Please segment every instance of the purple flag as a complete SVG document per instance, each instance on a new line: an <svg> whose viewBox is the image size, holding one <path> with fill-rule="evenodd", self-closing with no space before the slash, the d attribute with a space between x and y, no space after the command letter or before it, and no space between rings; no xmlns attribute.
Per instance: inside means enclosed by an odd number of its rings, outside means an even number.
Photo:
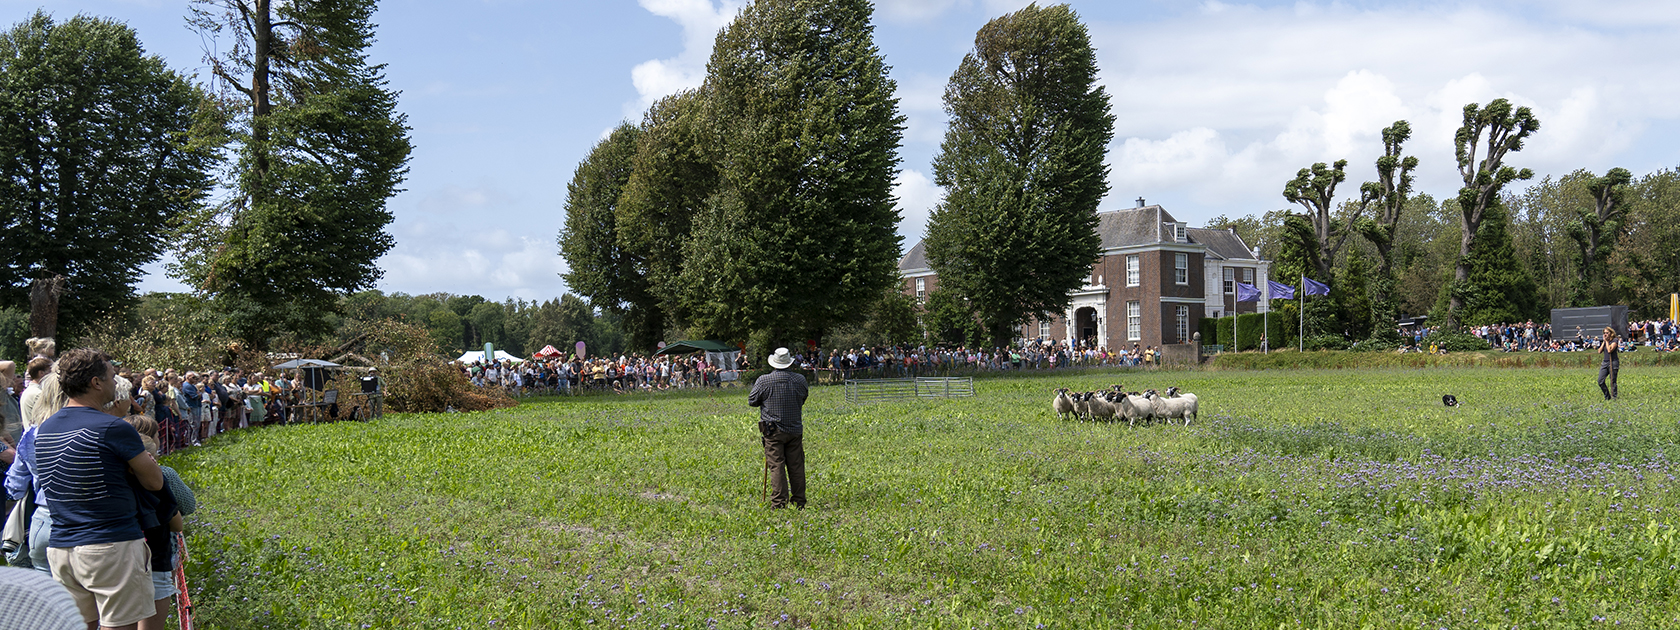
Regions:
<svg viewBox="0 0 1680 630"><path fill-rule="evenodd" d="M1259 288L1253 285L1241 283L1236 283L1236 302L1257 301L1260 297L1260 292Z"/></svg>
<svg viewBox="0 0 1680 630"><path fill-rule="evenodd" d="M1294 286L1282 284L1278 282L1268 280L1268 284L1272 299L1295 299L1295 290Z"/></svg>
<svg viewBox="0 0 1680 630"><path fill-rule="evenodd" d="M1309 278L1303 278L1305 286L1305 293L1308 295L1328 295L1330 291L1329 285L1312 280Z"/></svg>

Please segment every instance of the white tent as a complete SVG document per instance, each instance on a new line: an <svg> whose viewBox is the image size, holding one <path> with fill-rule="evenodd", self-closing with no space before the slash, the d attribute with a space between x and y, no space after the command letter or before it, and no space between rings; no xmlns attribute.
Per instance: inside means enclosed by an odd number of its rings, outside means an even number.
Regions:
<svg viewBox="0 0 1680 630"><path fill-rule="evenodd" d="M483 351L468 351L454 361L466 364L483 361L485 356ZM517 363L521 363L525 360L501 350L495 350L495 360L499 362L505 360L511 361Z"/></svg>

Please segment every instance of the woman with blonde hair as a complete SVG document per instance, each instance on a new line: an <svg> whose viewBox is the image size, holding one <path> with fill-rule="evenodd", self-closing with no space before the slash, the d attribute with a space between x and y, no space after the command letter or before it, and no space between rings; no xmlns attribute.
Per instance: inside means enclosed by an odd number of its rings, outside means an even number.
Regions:
<svg viewBox="0 0 1680 630"><path fill-rule="evenodd" d="M68 397L59 386L56 374L47 374L32 388L37 392L24 416L25 429L13 462L6 474L4 483L8 496L15 500L23 499L26 491L34 491L37 508L31 518L28 539L31 568L47 573L51 572L47 557L52 522L44 490L36 475L35 439L38 427L47 419L59 411L68 401Z"/></svg>
<svg viewBox="0 0 1680 630"><path fill-rule="evenodd" d="M1617 386L1617 374L1619 370L1619 352L1620 342L1613 328L1607 326L1603 331L1600 352L1602 360L1598 380L1598 384L1606 400L1620 398ZM1607 388L1606 384L1607 377L1609 382Z"/></svg>

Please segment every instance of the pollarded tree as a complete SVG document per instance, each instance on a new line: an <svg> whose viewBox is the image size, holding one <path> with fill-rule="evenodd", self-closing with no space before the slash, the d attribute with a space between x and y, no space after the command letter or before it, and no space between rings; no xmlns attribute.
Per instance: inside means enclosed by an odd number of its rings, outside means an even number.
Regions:
<svg viewBox="0 0 1680 630"><path fill-rule="evenodd" d="M1355 224L1371 200L1369 191L1365 192L1358 203L1342 205L1339 214L1334 200L1336 187L1346 179L1345 167L1348 161L1344 159L1336 161L1332 167L1321 162L1299 170L1296 178L1287 183L1283 193L1286 200L1302 206L1306 211L1303 216L1312 227L1317 253L1313 258L1317 266L1306 274L1326 282L1334 276L1333 267L1348 238L1355 233Z"/></svg>
<svg viewBox="0 0 1680 630"><path fill-rule="evenodd" d="M1627 202L1632 174L1625 168L1612 168L1602 177L1590 178L1585 187L1593 202L1593 211L1582 211L1570 226L1569 234L1576 243L1581 257L1580 284L1577 294L1581 296L1593 296L1606 303L1615 295L1606 282L1606 265L1618 237L1623 233ZM1575 304L1579 306L1590 306L1594 304Z"/></svg>
<svg viewBox="0 0 1680 630"><path fill-rule="evenodd" d="M694 218L679 283L683 310L694 334L731 340L754 339L756 357L771 343L820 337L836 325L860 321L881 291L897 282L896 265L900 248L895 229L898 218L892 193L903 121L883 58L873 43L872 6L865 0L759 0L746 8L716 39L706 84L718 146L719 189Z"/></svg>
<svg viewBox="0 0 1680 630"><path fill-rule="evenodd" d="M186 232L191 238L175 274L213 295L218 309L227 313L233 334L261 348L276 334L322 334L338 304L338 297L373 285L382 274L374 263L395 244L385 228L394 219L385 206L406 176L410 149L405 116L396 111L397 94L386 87L383 65L370 64L365 53L373 40L375 0L195 0L189 21L204 37L227 37L222 55L207 58L237 122L238 161L227 184L237 194Z"/></svg>
<svg viewBox="0 0 1680 630"><path fill-rule="evenodd" d="M1481 231L1482 223L1493 213L1505 221L1501 196L1504 186L1512 181L1532 179L1533 172L1526 168L1519 170L1503 165L1507 154L1522 150L1524 140L1540 128L1540 122L1528 107L1514 107L1505 99L1495 99L1484 107L1474 103L1466 105L1463 111L1463 121L1455 136L1456 158L1463 184L1457 199L1460 213L1461 241L1453 281L1445 289L1449 294L1445 323L1449 329L1460 324L1460 313L1465 310L1467 295L1491 296L1502 292L1488 288L1469 286L1472 248ZM1509 236L1502 228L1498 233Z"/></svg>
<svg viewBox="0 0 1680 630"><path fill-rule="evenodd" d="M934 159L935 182L946 189L946 198L932 211L925 241L930 265L938 272L941 290L962 296L985 323L986 333L994 345L1007 345L1017 328L1031 318L1046 318L1067 308L1069 292L1084 285L1099 254L1096 208L1108 190L1104 158L1115 124L1105 90L1097 83L1096 57L1086 28L1066 4L1043 8L1034 5L991 21L978 32L973 50L964 57L948 83L944 99L950 121L939 155Z"/></svg>
<svg viewBox="0 0 1680 630"><path fill-rule="evenodd" d="M1394 321L1397 315L1393 294L1396 281L1394 265L1396 240L1404 211L1408 203L1413 184L1412 172L1419 163L1416 157L1402 155L1404 143L1408 140L1411 132L1408 121L1401 120L1382 130L1384 154L1376 160L1377 181L1363 183L1362 198L1375 205L1375 217L1362 217L1356 223L1356 230L1377 249L1378 265L1371 283L1371 305L1374 322L1373 332L1379 337L1395 339Z"/></svg>
<svg viewBox="0 0 1680 630"><path fill-rule="evenodd" d="M156 56L146 55L134 30L117 21L78 16L60 24L40 11L0 35L0 259L0 306L30 311L32 289L45 286L60 290L32 291L40 299L33 334L51 336L61 327L72 336L129 304L143 266L156 260L167 248L170 232L199 206L210 187L222 128L205 95Z"/></svg>

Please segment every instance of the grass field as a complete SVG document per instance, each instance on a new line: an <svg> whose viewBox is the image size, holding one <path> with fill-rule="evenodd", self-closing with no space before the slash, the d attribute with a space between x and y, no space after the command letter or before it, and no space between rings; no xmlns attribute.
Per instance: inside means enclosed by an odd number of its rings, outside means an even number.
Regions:
<svg viewBox="0 0 1680 630"><path fill-rule="evenodd" d="M1132 372L981 379L975 399L847 407L838 388L815 389L806 410L810 510L776 513L762 507L755 418L740 391L539 401L495 413L391 416L374 423L271 428L234 434L169 460L198 491L202 511L191 520L192 578L201 627L218 628L969 628L1442 628L1680 625L1680 501L1675 479L1680 367L1623 370L1623 400L1605 403L1586 369L1443 368L1419 370ZM1052 387L1098 388L1116 381L1133 390L1178 385L1202 398L1202 420L1194 425L1141 427L1059 420L1047 408ZM1463 408L1442 407L1443 393L1457 394Z"/></svg>

